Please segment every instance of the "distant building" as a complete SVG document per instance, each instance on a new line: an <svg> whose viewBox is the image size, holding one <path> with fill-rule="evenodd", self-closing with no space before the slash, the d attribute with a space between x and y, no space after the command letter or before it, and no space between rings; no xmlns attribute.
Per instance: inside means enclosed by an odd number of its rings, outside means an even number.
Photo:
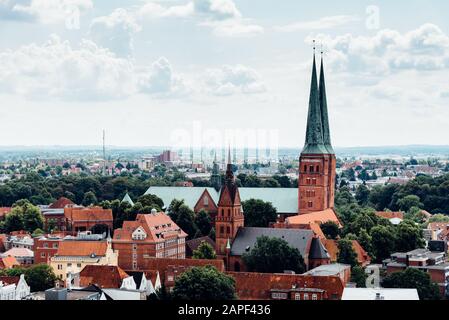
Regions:
<svg viewBox="0 0 449 320"><path fill-rule="evenodd" d="M353 288L345 287L343 293L342 300L419 300L417 289L403 289L369 288Z"/></svg>
<svg viewBox="0 0 449 320"><path fill-rule="evenodd" d="M34 239L34 244L33 248L34 254L34 260L35 264L45 263L49 263L51 257L57 254L59 243L64 239L60 236L56 235L51 235L42 236Z"/></svg>
<svg viewBox="0 0 449 320"><path fill-rule="evenodd" d="M135 221L124 221L122 228L116 229L114 233L113 246L114 250L120 251L119 260L119 266L126 270L140 270L145 269L145 260L152 257L165 258L176 258L181 259L185 258L185 239L188 235L177 225L176 225L166 213L153 211L151 214L138 214Z"/></svg>
<svg viewBox="0 0 449 320"><path fill-rule="evenodd" d="M113 217L111 209L104 209L101 207L78 207L70 206L64 208L64 215L66 219L67 223L67 230L76 231L84 231L91 230L94 226L101 225L106 227L110 230L114 229L113 228Z"/></svg>
<svg viewBox="0 0 449 320"><path fill-rule="evenodd" d="M5 269L11 269L15 267L20 265L20 264L16 259L14 256L2 256L0 253L0 270Z"/></svg>

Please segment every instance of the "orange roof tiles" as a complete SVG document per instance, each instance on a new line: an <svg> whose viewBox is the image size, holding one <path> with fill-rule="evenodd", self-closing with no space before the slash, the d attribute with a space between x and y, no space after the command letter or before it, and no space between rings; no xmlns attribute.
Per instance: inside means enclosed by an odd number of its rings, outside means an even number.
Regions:
<svg viewBox="0 0 449 320"><path fill-rule="evenodd" d="M90 265L86 265L80 273L80 286L85 287L94 284L102 288L120 288L123 280L130 276L123 270L117 266Z"/></svg>
<svg viewBox="0 0 449 320"><path fill-rule="evenodd" d="M107 248L107 241L60 241L58 249L56 256L91 256L93 253L97 256L105 256Z"/></svg>
<svg viewBox="0 0 449 320"><path fill-rule="evenodd" d="M19 266L20 264L16 259L14 256L8 256L4 257L0 257L0 269L10 269L14 267L15 266Z"/></svg>
<svg viewBox="0 0 449 320"><path fill-rule="evenodd" d="M159 271L160 275L163 276L168 268L173 267L182 267L186 268L193 267L200 267L208 265L212 265L222 272L225 270L224 261L220 259L213 260L203 259L181 259L159 258L148 258L143 260L142 265L142 270L155 270Z"/></svg>
<svg viewBox="0 0 449 320"><path fill-rule="evenodd" d="M274 289L281 290L289 290L296 286L296 288L320 289L325 291L325 299L340 299L343 293L344 285L343 280L337 276L313 276L294 274L251 273L250 272L227 272L227 274L232 276L236 282L236 291L239 299L248 300L261 300L270 299L270 290Z"/></svg>
<svg viewBox="0 0 449 320"><path fill-rule="evenodd" d="M357 255L357 261L358 261L360 265L365 266L369 264L370 262L370 258L368 254L359 243L357 240L352 240L352 246L354 251ZM324 245L329 254L331 258L331 262L336 262L338 257L338 253L339 251L337 242L339 241L337 240L327 239L325 240L324 241Z"/></svg>
<svg viewBox="0 0 449 320"><path fill-rule="evenodd" d="M5 252L4 254L5 256L24 257L33 257L34 255L33 251L30 250L26 248L11 248L11 249Z"/></svg>
<svg viewBox="0 0 449 320"><path fill-rule="evenodd" d="M17 286L18 282L19 284L20 278L19 276L0 276L0 282L2 282L7 285L16 284Z"/></svg>
<svg viewBox="0 0 449 320"><path fill-rule="evenodd" d="M51 209L60 209L64 208L68 205L74 205L74 204L70 199L63 197L62 197L50 205L49 206L48 208Z"/></svg>
<svg viewBox="0 0 449 320"><path fill-rule="evenodd" d="M64 210L64 214L67 219L73 222L88 221L95 221L112 222L113 220L112 209L104 209L100 207L92 207L88 208L80 207L65 207Z"/></svg>
<svg viewBox="0 0 449 320"><path fill-rule="evenodd" d="M175 236L182 237L186 237L187 235L177 224L173 222L169 216L162 212L152 214L138 214L135 221L124 221L122 228L116 229L114 233L114 242L121 242L132 241L132 234L137 228L142 227L147 235L146 239L138 241L151 243L161 241L165 241L166 238Z"/></svg>
<svg viewBox="0 0 449 320"><path fill-rule="evenodd" d="M306 224L315 223L320 224L325 222L332 221L339 225L341 227L342 225L337 216L334 210L332 208L321 211L315 212L293 216L286 218L286 224Z"/></svg>
<svg viewBox="0 0 449 320"><path fill-rule="evenodd" d="M377 211L375 214L379 217L385 218L386 219L390 219L395 218L404 219L404 213L399 211L399 212L381 211Z"/></svg>

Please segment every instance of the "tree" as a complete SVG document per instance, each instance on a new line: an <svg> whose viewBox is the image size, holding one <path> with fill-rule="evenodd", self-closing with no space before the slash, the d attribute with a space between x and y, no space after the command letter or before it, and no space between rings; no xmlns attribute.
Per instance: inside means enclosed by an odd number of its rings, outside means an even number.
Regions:
<svg viewBox="0 0 449 320"><path fill-rule="evenodd" d="M370 256L373 261L375 258L372 245L372 238L368 232L364 229L361 229L358 236L357 235L357 239L359 243L362 247Z"/></svg>
<svg viewBox="0 0 449 320"><path fill-rule="evenodd" d="M367 186L363 184L362 184L357 187L356 192L355 198L357 201L359 205L363 206L367 204L368 202L370 192Z"/></svg>
<svg viewBox="0 0 449 320"><path fill-rule="evenodd" d="M397 201L397 204L401 210L406 211L408 211L413 207L423 208L423 204L420 202L420 198L418 196L414 195L408 195L404 197Z"/></svg>
<svg viewBox="0 0 449 320"><path fill-rule="evenodd" d="M184 203L184 200L173 199L169 206L167 210L168 214L173 221L176 221L178 217L179 208L186 203Z"/></svg>
<svg viewBox="0 0 449 320"><path fill-rule="evenodd" d="M201 301L208 300L231 300L236 299L235 286L235 280L231 277L219 271L214 267L209 265L204 267L194 267L180 275L176 280L173 290L173 298L176 300L197 300Z"/></svg>
<svg viewBox="0 0 449 320"><path fill-rule="evenodd" d="M9 232L23 230L25 230L31 233L38 229L43 229L43 222L44 220L39 208L33 205L27 200L19 200L14 204L12 209L10 213L6 216L4 228Z"/></svg>
<svg viewBox="0 0 449 320"><path fill-rule="evenodd" d="M371 229L370 234L372 241L371 243L373 248L374 255L377 262L381 262L385 259L389 257L394 252L395 248L395 244L396 240L394 232L391 227L381 226L376 226Z"/></svg>
<svg viewBox="0 0 449 320"><path fill-rule="evenodd" d="M50 288L54 287L57 278L52 269L49 265L45 264L39 264L37 265L33 265L27 268L19 267L14 268L6 270L6 276L19 276L22 274L24 274L26 282L30 286L31 292L44 291Z"/></svg>
<svg viewBox="0 0 449 320"><path fill-rule="evenodd" d="M8 234L9 232L23 230L24 228L23 214L21 213L19 209L14 209L6 216L4 224L4 228Z"/></svg>
<svg viewBox="0 0 449 320"><path fill-rule="evenodd" d="M270 238L266 236L262 236L257 239L255 246L247 253L243 254L242 258L249 272L277 273L281 273L287 270L291 270L297 273L302 273L306 270L303 258L298 249L290 246L285 240L277 238Z"/></svg>
<svg viewBox="0 0 449 320"><path fill-rule="evenodd" d="M196 215L194 219L194 222L196 226L201 233L202 236L206 236L210 233L212 226L212 220L208 212L202 209Z"/></svg>
<svg viewBox="0 0 449 320"><path fill-rule="evenodd" d="M448 215L440 214L436 214L431 217L430 216L429 222L448 222L449 224L449 217Z"/></svg>
<svg viewBox="0 0 449 320"><path fill-rule="evenodd" d="M183 204L178 208L178 210L176 214L177 219L173 221L182 229L182 230L188 234L187 240L188 239L193 239L195 235L196 235L198 230L197 227L194 222L194 213L187 205Z"/></svg>
<svg viewBox="0 0 449 320"><path fill-rule="evenodd" d="M147 195L140 196L137 200L137 202L141 204L143 208L147 207L151 209L155 209L159 212L161 211L164 206L163 200L157 196L152 194L145 194Z"/></svg>
<svg viewBox="0 0 449 320"><path fill-rule="evenodd" d="M327 239L337 239L337 238L339 235L340 231L339 227L335 222L331 221L328 221L321 224L320 223L320 227L324 234Z"/></svg>
<svg viewBox="0 0 449 320"><path fill-rule="evenodd" d="M203 240L196 250L193 251L193 258L196 259L216 259L216 254L214 249L210 244Z"/></svg>
<svg viewBox="0 0 449 320"><path fill-rule="evenodd" d="M82 205L87 207L88 206L92 205L96 205L98 202L97 198L94 192L90 191L89 191L85 193L84 196L82 203Z"/></svg>
<svg viewBox="0 0 449 320"><path fill-rule="evenodd" d="M351 271L351 282L355 283L357 288L365 288L366 286L366 280L368 276L365 272L365 271L362 267L357 265L358 266L354 266Z"/></svg>
<svg viewBox="0 0 449 320"><path fill-rule="evenodd" d="M340 240L337 243L339 251L338 254L337 258L337 262L351 265L351 267L358 266L357 255L353 248L351 240L345 238Z"/></svg>
<svg viewBox="0 0 449 320"><path fill-rule="evenodd" d="M402 252L407 252L418 248L422 248L425 246L425 242L422 229L412 221L408 220L404 220L398 225L396 235L396 250Z"/></svg>
<svg viewBox="0 0 449 320"><path fill-rule="evenodd" d="M245 214L245 225L249 227L268 227L270 222L275 222L277 217L277 211L270 202L264 202L263 200L255 199L251 199L242 202L243 210Z"/></svg>
<svg viewBox="0 0 449 320"><path fill-rule="evenodd" d="M416 288L418 292L419 298L422 300L439 300L440 296L439 292L438 285L432 281L429 275L425 272L421 270L413 268L407 268L406 270L399 272L395 272L386 276L382 282L382 286L386 288Z"/></svg>

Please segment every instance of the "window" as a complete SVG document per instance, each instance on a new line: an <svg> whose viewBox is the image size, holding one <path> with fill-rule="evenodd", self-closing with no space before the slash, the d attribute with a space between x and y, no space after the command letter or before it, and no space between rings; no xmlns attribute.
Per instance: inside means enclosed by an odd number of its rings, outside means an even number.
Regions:
<svg viewBox="0 0 449 320"><path fill-rule="evenodd" d="M307 172L307 165L304 165L304 172Z"/></svg>
<svg viewBox="0 0 449 320"><path fill-rule="evenodd" d="M297 300L301 300L301 298L300 293L295 293L295 295L294 299Z"/></svg>
<svg viewBox="0 0 449 320"><path fill-rule="evenodd" d="M314 166L312 165L309 166L309 170L312 174L314 171Z"/></svg>
<svg viewBox="0 0 449 320"><path fill-rule="evenodd" d="M132 268L135 269L137 269L137 262L133 262L132 264Z"/></svg>
<svg viewBox="0 0 449 320"><path fill-rule="evenodd" d="M308 293L304 293L304 300L309 300L309 298Z"/></svg>
<svg viewBox="0 0 449 320"><path fill-rule="evenodd" d="M310 185L311 183L311 179L309 178L306 179L306 184Z"/></svg>
<svg viewBox="0 0 449 320"><path fill-rule="evenodd" d="M224 233L224 226L220 226L220 234L223 235Z"/></svg>
<svg viewBox="0 0 449 320"><path fill-rule="evenodd" d="M207 206L209 205L209 200L208 202L209 198L208 197L204 197L203 202L204 206L208 207Z"/></svg>
<svg viewBox="0 0 449 320"><path fill-rule="evenodd" d="M272 298L277 300L286 299L287 299L287 293L284 293L280 292L282 293L277 292L273 292L272 294Z"/></svg>
<svg viewBox="0 0 449 320"><path fill-rule="evenodd" d="M313 178L312 180L312 184L315 185L316 185L316 181L317 183L316 178Z"/></svg>
<svg viewBox="0 0 449 320"><path fill-rule="evenodd" d="M222 209L221 212L221 216L224 216L224 209Z"/></svg>
<svg viewBox="0 0 449 320"><path fill-rule="evenodd" d="M60 264L58 264L57 267L58 270L62 270L62 265Z"/></svg>
<svg viewBox="0 0 449 320"><path fill-rule="evenodd" d="M231 210L229 209L227 210L228 216L229 218L231 215Z"/></svg>
<svg viewBox="0 0 449 320"><path fill-rule="evenodd" d="M137 244L133 244L133 250L137 250Z"/></svg>
<svg viewBox="0 0 449 320"><path fill-rule="evenodd" d="M71 267L72 265L72 263L68 263L67 266L67 267Z"/></svg>
<svg viewBox="0 0 449 320"><path fill-rule="evenodd" d="M312 208L313 207L313 203L314 202L310 201L308 203L308 208Z"/></svg>
<svg viewBox="0 0 449 320"><path fill-rule="evenodd" d="M317 294L312 294L312 300L317 300Z"/></svg>
<svg viewBox="0 0 449 320"><path fill-rule="evenodd" d="M227 234L229 234L231 233L229 225L227 228L227 232L226 230Z"/></svg>
<svg viewBox="0 0 449 320"><path fill-rule="evenodd" d="M46 248L48 248L48 243L44 243L43 247Z"/></svg>
<svg viewBox="0 0 449 320"><path fill-rule="evenodd" d="M320 172L319 167L317 164L316 168L316 172Z"/></svg>
<svg viewBox="0 0 449 320"><path fill-rule="evenodd" d="M46 254L45 253L41 253L41 258L45 258Z"/></svg>
<svg viewBox="0 0 449 320"><path fill-rule="evenodd" d="M52 247L54 248L58 248L58 243L53 243Z"/></svg>
<svg viewBox="0 0 449 320"><path fill-rule="evenodd" d="M78 263L77 266L79 268L81 268L81 263Z"/></svg>

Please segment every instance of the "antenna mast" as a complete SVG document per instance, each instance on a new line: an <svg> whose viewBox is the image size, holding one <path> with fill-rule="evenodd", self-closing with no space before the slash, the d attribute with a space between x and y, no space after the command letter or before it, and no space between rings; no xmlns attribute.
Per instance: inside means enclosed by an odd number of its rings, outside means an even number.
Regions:
<svg viewBox="0 0 449 320"><path fill-rule="evenodd" d="M105 131L103 128L103 175L107 174L106 173L106 160L105 143Z"/></svg>

